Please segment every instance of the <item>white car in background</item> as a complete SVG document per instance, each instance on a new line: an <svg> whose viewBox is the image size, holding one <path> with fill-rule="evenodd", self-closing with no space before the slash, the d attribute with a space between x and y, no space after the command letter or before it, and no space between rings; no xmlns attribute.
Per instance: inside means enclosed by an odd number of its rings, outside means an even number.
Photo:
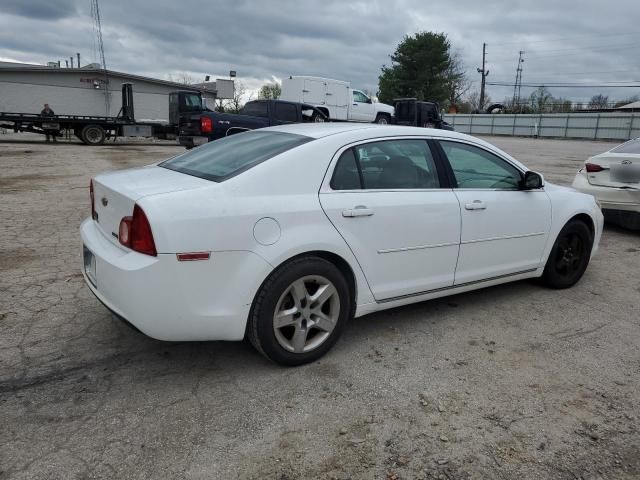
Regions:
<svg viewBox="0 0 640 480"><path fill-rule="evenodd" d="M585 162L584 167L579 170L573 182L573 187L582 192L593 195L601 205L606 220L627 228L640 230L640 137L622 144L608 151L590 158Z"/></svg>
<svg viewBox="0 0 640 480"><path fill-rule="evenodd" d="M152 338L177 341L240 340L246 336L261 353L279 364L296 365L316 360L331 348L350 318L398 306L536 276L552 288L567 288L579 281L598 245L602 230L602 215L593 197L548 183L504 152L477 138L449 131L397 126L320 123L279 126L229 136L154 165L97 175L91 182L92 216L81 224L85 283L104 305Z"/></svg>

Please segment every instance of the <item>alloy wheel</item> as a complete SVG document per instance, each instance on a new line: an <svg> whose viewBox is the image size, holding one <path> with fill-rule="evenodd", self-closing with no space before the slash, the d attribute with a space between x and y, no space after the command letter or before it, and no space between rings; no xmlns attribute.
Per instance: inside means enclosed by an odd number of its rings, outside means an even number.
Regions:
<svg viewBox="0 0 640 480"><path fill-rule="evenodd" d="M278 300L273 317L273 329L277 342L288 351L296 353L302 353L309 352L317 348L327 340L336 326L340 315L340 298L337 290L333 283L323 276L315 275L300 278L289 285Z"/></svg>

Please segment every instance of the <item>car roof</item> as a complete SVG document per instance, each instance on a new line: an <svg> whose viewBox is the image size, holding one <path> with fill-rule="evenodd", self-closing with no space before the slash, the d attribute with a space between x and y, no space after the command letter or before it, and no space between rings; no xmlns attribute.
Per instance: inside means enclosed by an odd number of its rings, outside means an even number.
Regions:
<svg viewBox="0 0 640 480"><path fill-rule="evenodd" d="M522 170L527 171L527 167L507 153L482 139L469 135L449 130L393 125L382 125L367 123L326 122L322 123L313 123L291 124L265 128L259 130L297 134L317 139L335 139L345 144L365 140L381 138L409 136L436 138L465 141L480 146L501 156L508 159Z"/></svg>
<svg viewBox="0 0 640 480"><path fill-rule="evenodd" d="M465 139L463 138L472 139L477 142L478 139L456 132L444 130L395 125L381 125L369 123L327 122L313 123L289 124L266 128L260 130L267 131L273 131L296 134L318 139L334 135L359 132L362 139L379 137L380 136L422 136L456 138Z"/></svg>

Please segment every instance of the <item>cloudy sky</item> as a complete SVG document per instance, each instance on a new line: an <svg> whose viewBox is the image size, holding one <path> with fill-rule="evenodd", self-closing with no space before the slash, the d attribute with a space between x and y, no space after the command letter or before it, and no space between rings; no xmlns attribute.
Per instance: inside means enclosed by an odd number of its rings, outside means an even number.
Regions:
<svg viewBox="0 0 640 480"><path fill-rule="evenodd" d="M176 80L184 71L200 82L206 74L224 78L230 70L237 70L239 79L251 90L272 79L294 74L314 75L350 80L353 86L376 92L379 71L404 35L426 30L445 32L462 59L470 79L479 84L480 75L475 70L481 64L483 42L487 42L488 81L514 82L518 51L525 50L523 82L552 84L562 82L612 85L616 82L633 81L640 85L640 1L636 0L456 0L388 0L384 1L308 0L200 0L101 0L100 6L106 62L109 69ZM0 0L0 60L40 63L64 59L80 51L83 63L97 60L95 35L90 15L89 0ZM551 93L578 101L597 93L608 94L612 100L640 94L640 88L570 88L550 87ZM513 93L513 87L488 86L488 94L496 101ZM532 90L524 87L523 96Z"/></svg>

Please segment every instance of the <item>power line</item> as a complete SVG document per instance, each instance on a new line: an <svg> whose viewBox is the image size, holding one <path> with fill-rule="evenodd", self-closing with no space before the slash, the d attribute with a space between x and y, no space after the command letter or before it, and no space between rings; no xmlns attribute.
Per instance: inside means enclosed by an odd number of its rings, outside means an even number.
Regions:
<svg viewBox="0 0 640 480"><path fill-rule="evenodd" d="M640 84L632 85L591 84L577 84L541 83L521 83L517 84L512 82L487 82L487 85L512 87L516 85L527 87L542 87L565 88L640 88Z"/></svg>

